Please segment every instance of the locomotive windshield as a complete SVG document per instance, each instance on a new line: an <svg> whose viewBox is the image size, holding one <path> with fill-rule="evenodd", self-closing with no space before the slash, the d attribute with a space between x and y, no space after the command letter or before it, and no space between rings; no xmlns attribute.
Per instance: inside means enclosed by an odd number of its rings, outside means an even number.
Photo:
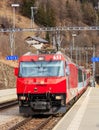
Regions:
<svg viewBox="0 0 99 130"><path fill-rule="evenodd" d="M30 62L20 62L20 67L19 76L22 77L45 77L60 76L64 76L64 68L63 61L34 61Z"/></svg>

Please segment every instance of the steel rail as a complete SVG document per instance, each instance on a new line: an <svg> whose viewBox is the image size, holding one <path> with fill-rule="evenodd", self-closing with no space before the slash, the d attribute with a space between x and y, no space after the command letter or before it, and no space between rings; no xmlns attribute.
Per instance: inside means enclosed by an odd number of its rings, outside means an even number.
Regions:
<svg viewBox="0 0 99 130"><path fill-rule="evenodd" d="M18 101L16 99L15 101L11 101L3 103L0 103L0 110L7 109L7 108L12 106L18 104Z"/></svg>
<svg viewBox="0 0 99 130"><path fill-rule="evenodd" d="M9 130L13 130L17 129L21 126L23 125L32 119L32 117L29 117L20 122L8 129Z"/></svg>
<svg viewBox="0 0 99 130"><path fill-rule="evenodd" d="M14 130L19 128L20 127L25 125L25 123L27 123L33 119L32 117L29 117L20 122L8 129L9 130ZM52 116L50 116L50 117L46 119L46 120L41 122L37 127L32 129L33 130L39 130L47 124L52 118Z"/></svg>
<svg viewBox="0 0 99 130"><path fill-rule="evenodd" d="M33 130L39 130L43 128L52 118L52 116L51 116L44 121L39 124L36 128L32 129Z"/></svg>

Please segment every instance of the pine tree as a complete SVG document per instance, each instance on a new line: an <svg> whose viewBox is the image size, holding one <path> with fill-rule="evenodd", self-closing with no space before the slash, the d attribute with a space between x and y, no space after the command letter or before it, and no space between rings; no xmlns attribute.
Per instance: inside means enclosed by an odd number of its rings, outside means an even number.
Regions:
<svg viewBox="0 0 99 130"><path fill-rule="evenodd" d="M38 9L37 13L35 17L36 17L36 23L37 23L46 27L50 27L55 26L55 15L54 11L50 6L44 5L41 4Z"/></svg>
<svg viewBox="0 0 99 130"><path fill-rule="evenodd" d="M35 3L35 0L23 0L22 2L21 13L25 16L29 17L30 19L31 15L31 7L33 7Z"/></svg>

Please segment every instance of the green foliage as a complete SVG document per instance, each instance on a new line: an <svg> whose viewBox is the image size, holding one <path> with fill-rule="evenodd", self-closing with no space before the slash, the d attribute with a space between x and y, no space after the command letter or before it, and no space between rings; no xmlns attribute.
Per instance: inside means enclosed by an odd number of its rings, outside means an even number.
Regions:
<svg viewBox="0 0 99 130"><path fill-rule="evenodd" d="M46 40L49 41L50 41L50 39L49 32L46 32Z"/></svg>
<svg viewBox="0 0 99 130"><path fill-rule="evenodd" d="M46 13L43 7L41 5L38 9L37 13L35 17L36 17L36 21L37 23L45 26L46 24Z"/></svg>
<svg viewBox="0 0 99 130"><path fill-rule="evenodd" d="M26 16L30 18L31 16L31 7L33 7L35 3L35 0L23 0L22 3L21 11L22 15Z"/></svg>
<svg viewBox="0 0 99 130"><path fill-rule="evenodd" d="M37 10L37 13L34 13L35 21L37 24L42 25L46 27L49 27L47 26L51 27L56 25L55 20L55 13L53 9L52 9L50 5L42 4L41 3ZM31 7L34 7L35 5L36 0L25 0L21 2L23 3L22 4L21 11L22 15L26 16L30 18L31 18Z"/></svg>
<svg viewBox="0 0 99 130"><path fill-rule="evenodd" d="M67 0L66 3L66 10L61 9L61 15L60 13L61 19L62 21L62 17L63 19L69 18L70 19L72 23L76 24L80 21L82 21L86 24L90 25L94 25L99 22L99 11L95 11L94 7L97 6L98 2L97 0ZM40 3L36 13L34 11L35 22L39 25L41 25L47 27L52 27L56 26L56 16L58 20L59 20L59 19L58 15L56 15L60 7L58 6L57 8L53 9L54 6L50 4L53 4L53 2L47 1L47 2L45 1L44 3L44 1ZM31 18L31 7L34 7L36 3L36 0L22 0L22 3L21 12L23 15L28 17ZM65 17L64 18L63 17L63 13L62 12L66 13Z"/></svg>
<svg viewBox="0 0 99 130"><path fill-rule="evenodd" d="M55 20L55 15L54 11L50 6L49 8L43 5L40 5L38 9L38 11L35 17L36 19L36 21L37 23L46 27L52 27L56 25Z"/></svg>

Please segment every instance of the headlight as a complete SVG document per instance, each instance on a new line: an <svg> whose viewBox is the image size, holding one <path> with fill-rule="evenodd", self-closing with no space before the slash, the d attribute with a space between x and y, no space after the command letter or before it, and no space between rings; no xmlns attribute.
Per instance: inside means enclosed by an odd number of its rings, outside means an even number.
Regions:
<svg viewBox="0 0 99 130"><path fill-rule="evenodd" d="M20 96L19 99L22 100L26 100L26 97L24 96Z"/></svg>
<svg viewBox="0 0 99 130"><path fill-rule="evenodd" d="M55 98L58 100L63 99L62 96L56 96Z"/></svg>

